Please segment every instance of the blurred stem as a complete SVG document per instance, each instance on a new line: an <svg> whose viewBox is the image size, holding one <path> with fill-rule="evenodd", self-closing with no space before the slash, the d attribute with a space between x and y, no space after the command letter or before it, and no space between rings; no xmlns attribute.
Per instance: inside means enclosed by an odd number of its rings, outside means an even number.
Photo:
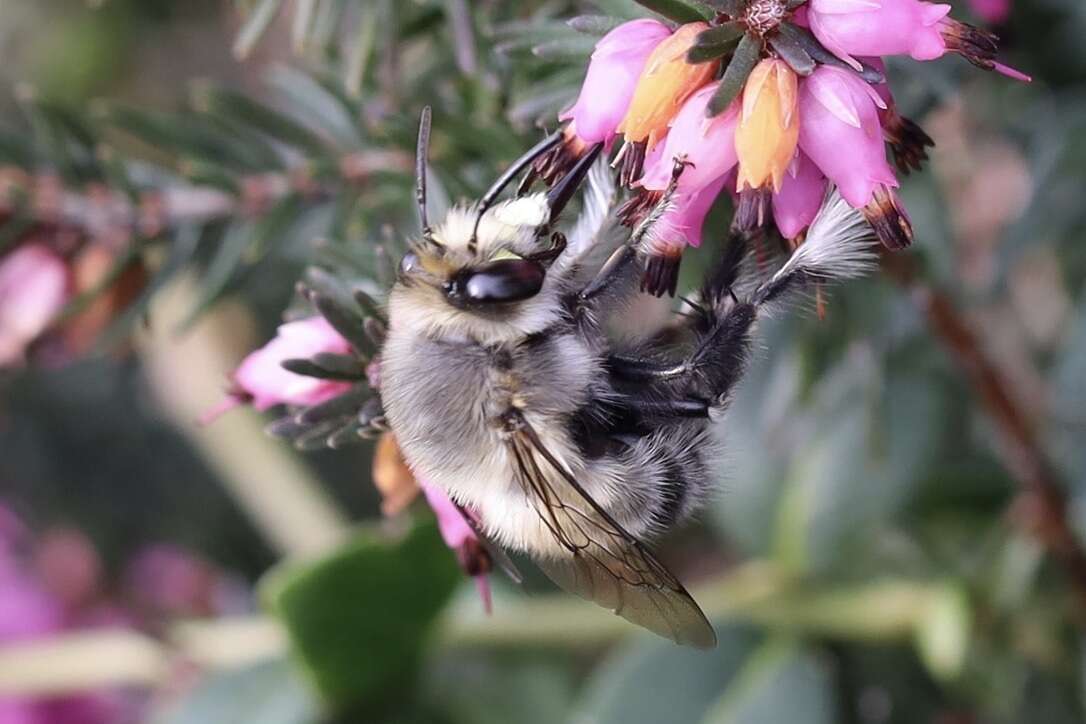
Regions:
<svg viewBox="0 0 1086 724"><path fill-rule="evenodd" d="M909 642L923 630L933 610L946 596L947 587L936 583L891 580L834 589L813 588L790 581L777 567L759 561L745 564L717 580L694 589L693 594L709 618L717 624L726 622L747 623L782 632L816 635L852 641ZM441 643L450 647L521 647L592 648L612 642L637 630L618 616L566 596L549 596L530 599L498 600L494 616L486 617L455 609L439 634Z"/></svg>
<svg viewBox="0 0 1086 724"><path fill-rule="evenodd" d="M266 616L179 624L169 630L164 643L132 630L70 634L43 641L0 647L0 696L15 694L54 694L100 686L132 684L150 686L166 682L179 663L211 670L240 667L285 654L288 642L277 621ZM786 578L775 566L754 561L694 590L694 594L712 621L750 623L780 632L815 635L850 641L907 642L922 637L947 600L948 586L935 582L890 580L833 589L811 588ZM448 648L524 648L591 649L610 644L639 631L633 624L567 594L533 597L500 597L493 616L481 615L473 598L471 610L457 606L447 612L436 634L436 645Z"/></svg>
<svg viewBox="0 0 1086 724"><path fill-rule="evenodd" d="M1000 438L995 453L1009 473L1020 485L1020 493L1011 510L1011 519L1040 542L1064 568L1080 604L1075 618L1079 625L1086 625L1086 619L1080 613L1086 609L1086 554L1069 521L1067 495L1035 433L1028 415L1015 397L998 365L985 354L985 346L957 309L950 295L921 279L912 260L898 255L885 255L884 267L897 282L910 292L914 302L925 315L932 332L957 362L981 406L996 428Z"/></svg>
<svg viewBox="0 0 1086 724"><path fill-rule="evenodd" d="M272 546L284 555L308 557L324 554L347 539L349 522L290 448L265 434L262 417L247 406L231 411L209 426L196 423L199 417L223 398L227 377L245 351L236 349L239 329L246 325L221 304L182 337L167 334L170 324L159 324L157 330L143 339L141 347L152 388L174 423L216 472L226 490ZM152 317L160 320L176 319L192 308L200 292L195 285L184 279L156 298Z"/></svg>
<svg viewBox="0 0 1086 724"><path fill-rule="evenodd" d="M67 186L57 174L49 171L28 171L9 165L0 166L0 225L17 218L26 224L21 234L42 233L62 237L67 234L88 238L109 239L119 246L132 237L155 237L189 224L203 224L217 219L261 216L283 199L291 195L313 202L327 199L344 186L361 185L375 173L391 171L408 172L413 166L412 158L403 152L382 150L347 153L337 159L336 176L330 180L318 180L305 165L285 171L239 176L236 181L239 192L235 195L214 187L180 184L141 192L134 200L122 189L96 184L78 190Z"/></svg>

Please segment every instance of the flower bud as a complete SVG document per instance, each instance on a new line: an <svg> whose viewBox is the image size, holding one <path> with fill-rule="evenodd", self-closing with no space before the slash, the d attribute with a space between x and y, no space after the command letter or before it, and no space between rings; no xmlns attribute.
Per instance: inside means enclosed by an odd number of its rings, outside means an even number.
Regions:
<svg viewBox="0 0 1086 724"><path fill-rule="evenodd" d="M350 388L351 382L315 378L290 372L282 367L282 362L289 359L311 357L319 353L345 354L351 350L348 342L339 335L323 317L316 316L284 324L278 328L276 337L261 348L249 354L234 373L234 381L238 389L236 395L250 400L256 409L263 410L279 404L314 405L336 396Z"/></svg>
<svg viewBox="0 0 1086 724"><path fill-rule="evenodd" d="M951 9L949 4L935 4L921 0L811 0L807 5L811 31L826 48L859 70L860 66L854 56L881 56L906 54L917 60L933 60L949 52L956 52L974 64L987 70L994 70L1017 79L1028 81L1028 77L995 61L998 48L996 37L991 33L947 17Z"/></svg>
<svg viewBox="0 0 1086 724"><path fill-rule="evenodd" d="M644 174L638 185L648 190L661 191L667 188L672 178L674 163L677 159L687 162L688 166L678 179L678 189L683 192L695 192L709 185L730 171L736 164L738 159L735 148L735 133L739 118L740 103L736 101L723 113L713 118L706 117L706 107L720 83L712 83L693 94L683 105L672 123L665 142L646 160Z"/></svg>
<svg viewBox="0 0 1086 724"><path fill-rule="evenodd" d="M810 225L819 211L826 193L827 179L812 161L800 151L786 173L780 190L773 196L772 203L773 215L777 228L786 239L794 239Z"/></svg>
<svg viewBox="0 0 1086 724"><path fill-rule="evenodd" d="M795 154L800 130L800 118L797 112L797 75L780 59L765 59L756 66L747 81L743 94L742 109L736 133L735 143L739 164L737 190L760 188L770 181L774 190L780 190L784 175Z"/></svg>
<svg viewBox="0 0 1086 724"><path fill-rule="evenodd" d="M671 34L666 25L651 19L640 19L621 24L605 35L595 46L578 99L574 105L560 116L560 120L572 120L579 140L588 145L610 141L628 109L639 79L653 50Z"/></svg>
<svg viewBox="0 0 1086 724"><path fill-rule="evenodd" d="M61 257L43 244L33 243L21 246L0 259L0 367L18 364L24 360L27 347L48 328L50 324L67 302L70 295L70 280L67 266Z"/></svg>
<svg viewBox="0 0 1086 724"><path fill-rule="evenodd" d="M646 151L650 151L666 133L668 125L685 100L714 76L718 67L718 61L696 64L687 63L686 53L693 46L696 36L709 27L705 22L697 22L683 25L653 50L639 78L627 111L618 128L628 143L646 144Z"/></svg>

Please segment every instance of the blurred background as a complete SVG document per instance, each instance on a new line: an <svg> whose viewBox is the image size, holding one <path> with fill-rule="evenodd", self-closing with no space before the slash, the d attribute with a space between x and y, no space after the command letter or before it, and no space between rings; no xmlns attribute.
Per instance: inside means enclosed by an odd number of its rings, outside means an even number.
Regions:
<svg viewBox="0 0 1086 724"><path fill-rule="evenodd" d="M773 723L1076 722L1086 720L1086 140L1086 6L1078 0L1019 0L998 27L1010 62L1035 76L1030 86L978 71L959 59L892 64L888 72L903 113L919 121L937 142L928 167L904 180L903 197L916 227L916 244L873 277L831 292L824 319L798 314L763 324L759 352L723 427L729 451L717 499L697 520L658 546L717 625L721 644L711 653L679 649L530 576L523 590L493 574L494 611L488 616L420 502L387 517L372 479L372 442L333 451L264 434L276 414L242 407L205 426L196 421L225 398L233 368L300 308L296 280L331 275L379 297L403 237L416 231L410 169L419 110L434 105L433 192L438 204L476 195L574 98L595 38L566 24L574 16L638 17L649 12L633 2L410 0L5 0L0 22L0 250L47 235L64 260L69 298L50 329L0 371L0 724L423 722ZM684 284L692 286L722 235L684 261ZM714 209L712 228L727 229L729 207ZM979 21L963 0L954 15Z"/></svg>

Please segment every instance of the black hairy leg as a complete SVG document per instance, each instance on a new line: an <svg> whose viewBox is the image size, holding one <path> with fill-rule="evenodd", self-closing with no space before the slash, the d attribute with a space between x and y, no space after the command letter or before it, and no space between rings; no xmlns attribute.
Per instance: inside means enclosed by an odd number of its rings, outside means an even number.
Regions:
<svg viewBox="0 0 1086 724"><path fill-rule="evenodd" d="M738 276L740 264L745 252L743 238L737 235L732 238L707 276L697 302L689 302L686 325L694 337L693 348L685 358L674 364L632 356L612 355L608 360L609 369L619 383L664 383L681 394L709 400L711 405L721 404L745 369L749 348L749 332L758 312L754 304L737 301L732 290Z"/></svg>

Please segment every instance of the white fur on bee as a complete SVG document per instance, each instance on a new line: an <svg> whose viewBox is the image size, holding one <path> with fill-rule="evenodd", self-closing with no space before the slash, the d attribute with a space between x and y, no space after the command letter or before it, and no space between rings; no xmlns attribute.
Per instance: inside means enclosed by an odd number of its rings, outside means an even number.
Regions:
<svg viewBox="0 0 1086 724"><path fill-rule="evenodd" d="M836 187L831 187L818 214L810 226L805 240L774 276L775 280L798 271L821 280L843 280L863 276L871 272L877 260L876 248L877 240L873 230L860 211L852 207L840 194Z"/></svg>
<svg viewBox="0 0 1086 724"><path fill-rule="evenodd" d="M508 249L519 254L526 254L536 250L538 228L547 221L549 210L544 193L539 193L500 202L491 207L480 219L476 236L476 259L487 259L500 249ZM443 220L433 231L434 239L447 248L447 253L454 254L466 261L472 258L468 250L478 214L478 207L476 204L451 208Z"/></svg>

